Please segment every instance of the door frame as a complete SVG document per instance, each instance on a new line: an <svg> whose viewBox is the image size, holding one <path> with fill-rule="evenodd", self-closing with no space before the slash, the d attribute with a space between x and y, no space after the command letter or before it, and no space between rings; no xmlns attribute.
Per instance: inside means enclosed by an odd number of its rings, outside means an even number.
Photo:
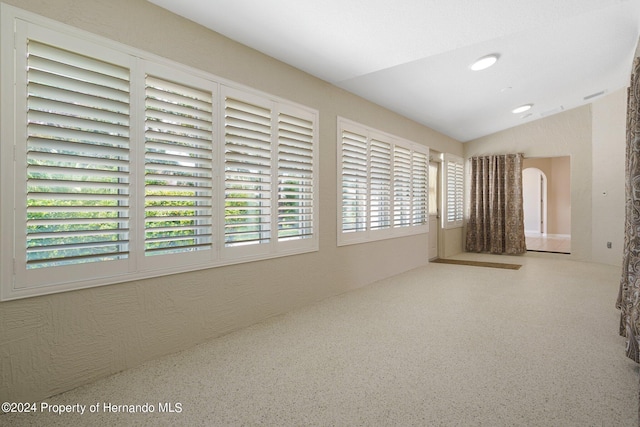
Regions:
<svg viewBox="0 0 640 427"><path fill-rule="evenodd" d="M439 156L434 156L430 156L429 169L429 186L432 187L431 176L431 169L432 165L437 168L435 188L436 190L436 205L435 224L433 224L432 214L429 211L429 239L428 243L429 261L436 259L441 257L443 252L443 237L441 216L442 214L442 163ZM436 254L432 253L431 249L433 236L431 234L434 230L436 234L435 240L436 248ZM431 205L429 209L431 211Z"/></svg>

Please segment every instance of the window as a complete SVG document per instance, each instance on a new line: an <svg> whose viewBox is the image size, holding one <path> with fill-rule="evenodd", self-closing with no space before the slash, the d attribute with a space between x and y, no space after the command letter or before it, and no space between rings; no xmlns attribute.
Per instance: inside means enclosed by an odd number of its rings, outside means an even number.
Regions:
<svg viewBox="0 0 640 427"><path fill-rule="evenodd" d="M144 172L145 222L145 256L212 250L213 241L212 220L213 178L213 95L211 90L198 89L147 74L145 78L145 168Z"/></svg>
<svg viewBox="0 0 640 427"><path fill-rule="evenodd" d="M428 223L429 207L429 155L423 152L414 151L412 161L412 201L411 226L419 226Z"/></svg>
<svg viewBox="0 0 640 427"><path fill-rule="evenodd" d="M462 158L449 154L443 154L443 164L445 168L444 191L444 206L446 211L443 217L443 228L455 228L463 226L463 206L463 195L464 167Z"/></svg>
<svg viewBox="0 0 640 427"><path fill-rule="evenodd" d="M282 242L286 241L290 242L303 239L311 239L314 235L314 151L314 120L313 116L282 106L277 118L278 124L278 198L277 216L278 230L278 240Z"/></svg>
<svg viewBox="0 0 640 427"><path fill-rule="evenodd" d="M368 151L366 135L361 135L344 129L342 133L341 156L341 163L342 169L341 173L342 215L341 221L343 233L367 231L368 204L367 200L369 187L367 165L367 159ZM385 228L389 227L391 216L389 211L386 217L381 218L386 224ZM386 186L390 187L390 174ZM375 194L371 197L376 198ZM389 189L389 198L391 193ZM375 228L384 228L380 226Z"/></svg>
<svg viewBox="0 0 640 427"><path fill-rule="evenodd" d="M391 144L386 142L373 139L370 144L370 196L369 196L371 215L371 229L375 230L389 228L391 224L392 195L391 182Z"/></svg>
<svg viewBox="0 0 640 427"><path fill-rule="evenodd" d="M243 252L242 256L253 253L270 253L275 250L283 252L311 246L317 247L316 222L315 184L316 178L315 168L316 114L290 104L276 103L266 98L230 88L223 87L224 107L224 245L229 255Z"/></svg>
<svg viewBox="0 0 640 427"><path fill-rule="evenodd" d="M122 67L94 60L33 41L27 46L26 105L26 164L24 188L26 196L26 245L23 260L26 270L110 260L127 259L129 251L129 119L128 114L130 101L128 71Z"/></svg>
<svg viewBox="0 0 640 427"><path fill-rule="evenodd" d="M2 153L2 237L11 236L13 241L2 246L2 297L32 290L37 294L53 282L70 283L81 281L89 271L94 276L121 276L127 272L132 258L132 191L131 56L104 46L102 58L92 55L97 46L90 42L78 43L72 50L73 39L66 35L17 20L15 26L15 66L11 52L3 44L2 59ZM2 31L9 32L15 24L6 25L7 14L3 13ZM14 39L12 32L2 38Z"/></svg>
<svg viewBox="0 0 640 427"><path fill-rule="evenodd" d="M227 247L269 243L271 239L271 230L272 154L272 112L267 104L258 105L258 100L254 103L244 102L235 97L225 96L225 167L224 172L225 194L225 216L224 239Z"/></svg>
<svg viewBox="0 0 640 427"><path fill-rule="evenodd" d="M0 196L3 200L0 227L4 249L0 257L0 300L12 299L317 250L317 111L249 89L204 73L50 21L2 4L2 110L0 116L2 134Z"/></svg>
<svg viewBox="0 0 640 427"><path fill-rule="evenodd" d="M339 223L338 244L342 245L428 232L429 151L427 147L380 132L342 118L338 118L338 137L339 141L338 164Z"/></svg>
<svg viewBox="0 0 640 427"><path fill-rule="evenodd" d="M412 177L411 150L403 147L395 145L393 152L393 201L394 208L393 223L394 227L405 227L411 225L411 215L412 195L411 191Z"/></svg>

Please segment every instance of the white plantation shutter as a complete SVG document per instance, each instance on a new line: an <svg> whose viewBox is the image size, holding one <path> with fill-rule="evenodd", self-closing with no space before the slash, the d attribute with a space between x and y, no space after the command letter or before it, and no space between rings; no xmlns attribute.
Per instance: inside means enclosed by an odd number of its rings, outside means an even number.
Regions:
<svg viewBox="0 0 640 427"><path fill-rule="evenodd" d="M127 69L35 41L30 39L27 48L27 68L26 221L26 268L31 269L124 259L129 255L129 73Z"/></svg>
<svg viewBox="0 0 640 427"><path fill-rule="evenodd" d="M313 118L302 118L303 114L299 112L288 114L281 112L278 115L278 213L277 217L278 235L279 241L311 238L314 233L313 221L314 217L314 123Z"/></svg>
<svg viewBox="0 0 640 427"><path fill-rule="evenodd" d="M338 118L340 146L338 154L339 169L338 174L341 208L337 218L341 226L338 235L338 245L350 244L427 232L429 198L429 148L363 126L345 119Z"/></svg>
<svg viewBox="0 0 640 427"><path fill-rule="evenodd" d="M391 218L392 214L391 205L391 145L387 142L372 139L370 143L370 212L371 230L390 228L391 224Z"/></svg>
<svg viewBox="0 0 640 427"><path fill-rule="evenodd" d="M397 145L395 145L393 151L393 190L394 194L393 205L393 227L400 227L409 226L411 223L411 191L412 187L411 178L411 150Z"/></svg>
<svg viewBox="0 0 640 427"><path fill-rule="evenodd" d="M445 188L444 195L446 212L443 221L444 228L454 228L463 226L463 201L464 166L462 158L453 155L445 154L443 156L445 167Z"/></svg>
<svg viewBox="0 0 640 427"><path fill-rule="evenodd" d="M428 223L429 211L428 205L429 201L429 155L418 151L413 151L412 156L412 225L420 225Z"/></svg>
<svg viewBox="0 0 640 427"><path fill-rule="evenodd" d="M368 214L367 207L368 182L367 161L368 154L367 143L367 137L354 132L342 130L341 157L341 193L342 205L341 216L342 232L352 232L367 230L367 218Z"/></svg>
<svg viewBox="0 0 640 427"><path fill-rule="evenodd" d="M8 300L160 276L318 250L318 202L317 110L240 86L210 74L52 21L7 5L1 6L0 47L2 106L0 110L0 172L0 233L6 246L0 253L0 300Z"/></svg>
<svg viewBox="0 0 640 427"><path fill-rule="evenodd" d="M225 100L225 118L224 122L225 138L225 168L224 172L225 190L225 224L224 228L225 244L229 246L269 243L271 236L271 209L272 161L271 142L272 138L271 117L271 110L267 107L257 105L227 96Z"/></svg>
<svg viewBox="0 0 640 427"><path fill-rule="evenodd" d="M145 95L145 255L151 255L210 250L212 246L213 138L212 93L152 76L146 75Z"/></svg>

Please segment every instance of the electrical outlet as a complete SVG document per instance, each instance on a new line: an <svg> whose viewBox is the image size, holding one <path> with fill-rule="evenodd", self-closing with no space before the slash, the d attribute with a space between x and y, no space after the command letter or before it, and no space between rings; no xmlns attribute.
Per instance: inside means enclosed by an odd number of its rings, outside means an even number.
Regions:
<svg viewBox="0 0 640 427"><path fill-rule="evenodd" d="M607 242L607 248L611 249L612 247L612 242Z"/></svg>

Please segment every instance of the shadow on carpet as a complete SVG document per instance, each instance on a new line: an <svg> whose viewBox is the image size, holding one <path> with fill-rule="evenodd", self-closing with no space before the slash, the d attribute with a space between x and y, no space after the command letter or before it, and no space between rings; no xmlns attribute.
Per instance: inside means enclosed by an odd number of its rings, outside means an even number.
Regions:
<svg viewBox="0 0 640 427"><path fill-rule="evenodd" d="M507 269L518 270L523 266L519 264L498 263L492 262L470 261L465 260L445 259L436 259L429 262L438 263L449 264L464 265L480 267L485 267Z"/></svg>

